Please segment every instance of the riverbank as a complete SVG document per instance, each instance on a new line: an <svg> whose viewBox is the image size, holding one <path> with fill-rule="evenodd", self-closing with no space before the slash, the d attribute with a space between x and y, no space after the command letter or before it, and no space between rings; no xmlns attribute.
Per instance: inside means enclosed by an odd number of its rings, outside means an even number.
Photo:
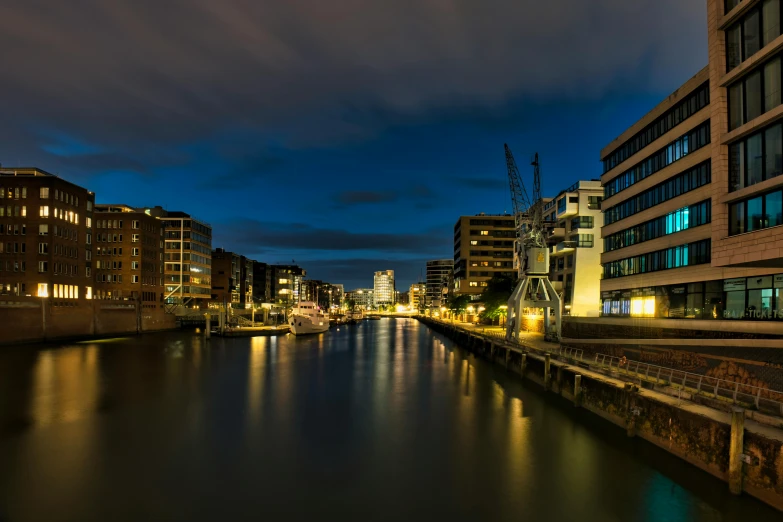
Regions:
<svg viewBox="0 0 783 522"><path fill-rule="evenodd" d="M783 429L760 423L747 416L745 411L738 408L728 412L689 402L656 390L644 388L641 381L630 382L592 370L573 350L562 350L559 345L544 342L532 335L521 344L507 342L499 331L483 331L479 328L442 322L419 316L421 322L452 339L468 350L506 368L546 390L625 429L629 437L640 437L728 483L732 493L745 492L783 512Z"/></svg>

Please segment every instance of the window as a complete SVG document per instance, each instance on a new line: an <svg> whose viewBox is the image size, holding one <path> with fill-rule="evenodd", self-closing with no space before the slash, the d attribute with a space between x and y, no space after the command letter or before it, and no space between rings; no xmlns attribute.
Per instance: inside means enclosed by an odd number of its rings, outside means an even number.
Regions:
<svg viewBox="0 0 783 522"><path fill-rule="evenodd" d="M581 216L572 219L571 224L571 230L581 228L592 229L594 226L594 220L593 216Z"/></svg>
<svg viewBox="0 0 783 522"><path fill-rule="evenodd" d="M48 271L48 262L46 261L39 261L38 264L38 269L39 273L44 273Z"/></svg>
<svg viewBox="0 0 783 522"><path fill-rule="evenodd" d="M133 220L132 223L132 228L135 229L139 229L140 227L140 221L138 220Z"/></svg>
<svg viewBox="0 0 783 522"><path fill-rule="evenodd" d="M485 230L481 230L480 233L480 235L484 236L488 236L489 235L489 231Z"/></svg>
<svg viewBox="0 0 783 522"><path fill-rule="evenodd" d="M603 196L588 196L588 209L595 210L596 210L600 209L601 203L603 199Z"/></svg>
<svg viewBox="0 0 783 522"><path fill-rule="evenodd" d="M93 210L93 205L92 201L88 200L86 206L86 208L88 212Z"/></svg>
<svg viewBox="0 0 783 522"><path fill-rule="evenodd" d="M47 206L40 206L39 209L39 216L42 217L48 217L49 215L49 207Z"/></svg>
<svg viewBox="0 0 783 522"><path fill-rule="evenodd" d="M781 104L781 57L777 56L728 87L729 103L729 130L733 130Z"/></svg>
<svg viewBox="0 0 783 522"><path fill-rule="evenodd" d="M743 140L732 144L729 148L729 190L734 191L780 175L783 171L783 125L775 124Z"/></svg>
<svg viewBox="0 0 783 522"><path fill-rule="evenodd" d="M710 143L710 123L708 119L706 122L685 134L651 155L626 172L615 177L604 185L604 197L608 198L628 188L634 184L662 169L672 163Z"/></svg>
<svg viewBox="0 0 783 522"><path fill-rule="evenodd" d="M132 283L138 283L139 281L139 276L137 275L132 275Z"/></svg>
<svg viewBox="0 0 783 522"><path fill-rule="evenodd" d="M669 269L706 263L710 262L710 253L711 240L708 239L692 243L640 255L603 264L605 279L614 278Z"/></svg>
<svg viewBox="0 0 783 522"><path fill-rule="evenodd" d="M469 284L470 287L476 287L478 286L478 282L474 281L470 281Z"/></svg>
<svg viewBox="0 0 783 522"><path fill-rule="evenodd" d="M49 188L47 187L41 187L39 191L39 195L40 199L48 199L49 197Z"/></svg>
<svg viewBox="0 0 783 522"><path fill-rule="evenodd" d="M654 239L709 223L711 219L711 200L706 200L699 203L679 209L673 212L608 236L604 238L604 245L605 251L611 251Z"/></svg>
<svg viewBox="0 0 783 522"><path fill-rule="evenodd" d="M131 264L131 268L134 270L138 270L139 268L140 263L137 261L132 261Z"/></svg>
<svg viewBox="0 0 783 522"><path fill-rule="evenodd" d="M38 283L37 288L37 296L40 297L48 297L48 284L46 283Z"/></svg>
<svg viewBox="0 0 783 522"><path fill-rule="evenodd" d="M48 254L48 243L39 243L38 253L41 254Z"/></svg>
<svg viewBox="0 0 783 522"><path fill-rule="evenodd" d="M132 242L134 242L135 243L140 241L140 234L132 234ZM121 235L120 237L122 237Z"/></svg>
<svg viewBox="0 0 783 522"><path fill-rule="evenodd" d="M729 209L729 235L735 235L750 232L783 224L783 192L776 190L759 196L755 196L746 200L730 204Z"/></svg>
<svg viewBox="0 0 783 522"><path fill-rule="evenodd" d="M86 228L92 228L92 221L90 217L86 217L85 220Z"/></svg>
<svg viewBox="0 0 783 522"><path fill-rule="evenodd" d="M661 116L603 159L603 172L606 173L671 130L675 125L685 120L707 106L709 102L709 84L705 82L679 103Z"/></svg>
<svg viewBox="0 0 783 522"><path fill-rule="evenodd" d="M88 286L86 287L85 288L85 298L88 299L92 299L92 287ZM89 277L89 273L88 274L88 278ZM89 267L88 270L89 271Z"/></svg>
<svg viewBox="0 0 783 522"><path fill-rule="evenodd" d="M557 201L557 213L559 214L565 212L566 208L566 199L567 198L563 197Z"/></svg>

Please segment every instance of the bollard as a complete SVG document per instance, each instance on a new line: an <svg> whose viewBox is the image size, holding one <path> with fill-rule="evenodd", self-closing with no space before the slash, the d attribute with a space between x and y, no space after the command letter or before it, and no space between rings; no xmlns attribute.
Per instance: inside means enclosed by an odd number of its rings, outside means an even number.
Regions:
<svg viewBox="0 0 783 522"><path fill-rule="evenodd" d="M550 369L551 371L550 364L550 355L548 352L545 356L544 380L544 385L547 390L550 388L551 374Z"/></svg>
<svg viewBox="0 0 783 522"><path fill-rule="evenodd" d="M574 388L574 403L575 407L580 407L582 402L582 398L581 379L582 375L575 375Z"/></svg>
<svg viewBox="0 0 783 522"><path fill-rule="evenodd" d="M730 492L735 495L740 495L743 489L742 480L743 476L742 469L742 459L744 448L744 422L745 418L743 409L734 407L732 413L730 443L729 468L729 484Z"/></svg>
<svg viewBox="0 0 783 522"><path fill-rule="evenodd" d="M526 370L526 362L527 354L522 354L521 357L521 373L523 377L524 377Z"/></svg>
<svg viewBox="0 0 783 522"><path fill-rule="evenodd" d="M205 336L206 339L210 339L211 335L211 316L209 313L205 314L206 321Z"/></svg>

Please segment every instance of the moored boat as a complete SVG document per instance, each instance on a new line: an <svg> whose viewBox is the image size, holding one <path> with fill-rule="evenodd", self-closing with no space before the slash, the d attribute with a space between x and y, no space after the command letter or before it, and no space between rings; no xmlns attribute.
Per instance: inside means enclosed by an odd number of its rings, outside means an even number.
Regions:
<svg viewBox="0 0 783 522"><path fill-rule="evenodd" d="M329 316L327 312L321 311L315 302L307 301L298 303L292 310L288 323L294 335L301 335L322 333L328 330L330 325Z"/></svg>

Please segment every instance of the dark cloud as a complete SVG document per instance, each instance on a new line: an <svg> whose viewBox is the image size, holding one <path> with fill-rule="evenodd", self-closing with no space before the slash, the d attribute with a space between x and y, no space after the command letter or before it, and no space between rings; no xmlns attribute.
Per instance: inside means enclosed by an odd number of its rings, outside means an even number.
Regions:
<svg viewBox="0 0 783 522"><path fill-rule="evenodd" d="M131 142L138 145L193 142L224 128L237 128L273 136L291 146L308 146L365 139L390 125L425 114L464 110L480 119L482 113L520 97L530 99L599 96L624 84L643 89L666 89L696 72L707 61L703 3L677 0L565 0L508 2L504 0L397 0L325 2L321 0L167 0L75 0L63 3L44 0L11 0L3 4L0 29L5 75L0 85L0 106L6 123L24 122L65 130L114 154ZM0 155L16 153L3 146Z"/></svg>
<svg viewBox="0 0 783 522"><path fill-rule="evenodd" d="M222 171L216 174L206 173L202 176L202 180L198 186L203 189L218 190L229 190L246 189L261 181L268 180L277 173L286 162L284 158L276 154L259 152L246 155L239 154L235 155L227 154L221 154L225 166L218 167Z"/></svg>
<svg viewBox="0 0 783 522"><path fill-rule="evenodd" d="M508 190L508 182L498 177L489 178L479 177L454 177L449 179L453 182L467 188L474 189L499 190Z"/></svg>
<svg viewBox="0 0 783 522"><path fill-rule="evenodd" d="M322 228L302 223L289 223L267 222L245 219L227 223L221 227L221 237L231 249L241 252L263 252L271 250L340 251L370 251L389 254L421 254L430 253L438 255L451 250L448 233L444 234L442 230L436 230L419 233L361 233L342 229Z"/></svg>
<svg viewBox="0 0 783 522"><path fill-rule="evenodd" d="M398 194L391 191L345 191L336 194L335 199L336 204L345 205L374 204L392 202L398 199Z"/></svg>

